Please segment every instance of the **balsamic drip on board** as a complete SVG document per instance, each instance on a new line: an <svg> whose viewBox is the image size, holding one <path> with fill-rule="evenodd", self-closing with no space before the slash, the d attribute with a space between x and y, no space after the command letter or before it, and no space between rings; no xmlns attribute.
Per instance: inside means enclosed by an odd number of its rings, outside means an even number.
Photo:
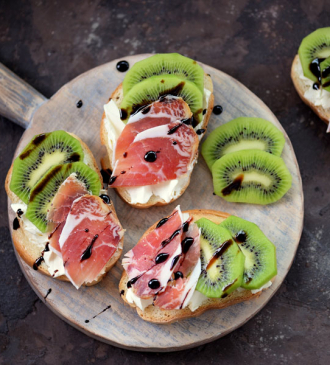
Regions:
<svg viewBox="0 0 330 365"><path fill-rule="evenodd" d="M119 61L116 65L116 69L120 72L126 72L129 68L129 64L126 60L123 60Z"/></svg>
<svg viewBox="0 0 330 365"><path fill-rule="evenodd" d="M84 105L83 104L82 100L80 100L76 103L76 107L79 108L80 108Z"/></svg>
<svg viewBox="0 0 330 365"><path fill-rule="evenodd" d="M98 316L106 311L111 308L111 305L108 306L100 312L91 318L90 320L87 319L86 318L85 323L89 323L91 319L94 319Z"/></svg>
<svg viewBox="0 0 330 365"><path fill-rule="evenodd" d="M45 296L44 297L45 301L46 300L48 296L52 291L51 287L50 290L49 288Z"/></svg>
<svg viewBox="0 0 330 365"><path fill-rule="evenodd" d="M217 105L213 107L213 113L216 115L220 115L222 113L223 109L221 105Z"/></svg>

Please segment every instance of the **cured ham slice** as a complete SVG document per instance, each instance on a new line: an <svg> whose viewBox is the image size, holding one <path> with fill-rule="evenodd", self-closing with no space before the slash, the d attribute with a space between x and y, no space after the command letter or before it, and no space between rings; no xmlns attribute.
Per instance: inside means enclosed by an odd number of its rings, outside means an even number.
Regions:
<svg viewBox="0 0 330 365"><path fill-rule="evenodd" d="M190 118L191 114L189 107L182 98L171 96L167 96L159 100L154 102L132 116L130 118L124 129L116 142L115 153L115 161L121 159L127 151L128 148L138 133L161 125L165 125L178 120Z"/></svg>
<svg viewBox="0 0 330 365"><path fill-rule="evenodd" d="M198 150L198 137L192 127L178 121L168 124L149 129L138 134L128 148L126 157L123 156L116 161L115 167L110 181L111 187L119 187L139 186L154 185L166 181L176 179L185 174L191 169L191 165Z"/></svg>
<svg viewBox="0 0 330 365"><path fill-rule="evenodd" d="M49 246L51 250L61 257L61 251L59 245L59 239L66 219L70 211L73 201L82 196L88 193L87 189L85 187L75 176L75 174L72 174L62 183L51 204L51 207L48 213L47 218L51 223L49 223L53 226L53 230L49 237Z"/></svg>
<svg viewBox="0 0 330 365"><path fill-rule="evenodd" d="M156 228L143 237L131 250L126 253L122 261L123 266L130 280L139 277L150 269L155 263L155 259L157 255L162 249L162 242L166 239L170 238L182 225L182 217L180 207L176 207L170 216L161 220L157 225Z"/></svg>
<svg viewBox="0 0 330 365"><path fill-rule="evenodd" d="M196 224L190 224L189 229L184 235L182 243L183 259L175 271L174 280L170 281L164 291L158 294L154 302L154 305L166 310L179 309L184 308L188 303L194 291L201 272L200 251L200 235L199 230Z"/></svg>
<svg viewBox="0 0 330 365"><path fill-rule="evenodd" d="M117 218L112 212L110 206L104 203L102 199L98 197L90 195L84 195L74 201L60 235L59 244L62 255L66 275L77 289L84 283L88 283L94 281L102 272L105 266L116 250L123 234L122 228Z"/></svg>

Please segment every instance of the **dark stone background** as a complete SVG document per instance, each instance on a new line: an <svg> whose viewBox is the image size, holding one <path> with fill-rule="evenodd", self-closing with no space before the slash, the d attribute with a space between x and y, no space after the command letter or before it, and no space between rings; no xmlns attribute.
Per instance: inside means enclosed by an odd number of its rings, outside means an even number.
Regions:
<svg viewBox="0 0 330 365"><path fill-rule="evenodd" d="M293 0L185 1L28 1L0 0L0 61L49 98L63 85L81 73L101 64L126 55L150 52L178 52L220 69L238 79L263 100L277 116L290 137L296 152L303 180L305 199L305 223L301 241L295 261L283 285L266 307L243 327L212 343L187 351L163 354L135 353L103 344L84 335L59 319L39 300L26 281L16 261L8 228L6 195L3 187L0 192L0 364L79 364L87 363L110 364L153 364L159 362L166 364L220 364L330 364L329 337L330 333L329 274L330 249L328 244L330 211L329 172L330 135L325 135L326 126L299 98L290 79L290 66L302 38L316 28L329 26L330 1ZM4 186L5 176L23 129L0 117L0 187Z"/></svg>

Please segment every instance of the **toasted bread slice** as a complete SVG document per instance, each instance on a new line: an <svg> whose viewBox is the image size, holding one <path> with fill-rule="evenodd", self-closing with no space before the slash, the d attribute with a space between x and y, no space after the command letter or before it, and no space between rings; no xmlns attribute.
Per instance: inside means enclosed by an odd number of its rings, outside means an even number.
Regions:
<svg viewBox="0 0 330 365"><path fill-rule="evenodd" d="M308 90L310 86L303 80L299 77L299 72L298 72L300 65L299 55L297 54L294 59L292 64L291 73L291 77L296 90L300 97L306 105L308 105L319 117L322 120L327 124L329 124L330 118L330 109L326 109L321 106L317 106L312 102L306 98L305 99L304 93Z"/></svg>
<svg viewBox="0 0 330 365"><path fill-rule="evenodd" d="M32 234L24 230L24 226L13 231L12 237L15 248L20 256L28 265L32 267L37 258L41 256L42 249L37 244L33 242ZM75 138L80 141L84 154L84 163L98 173L101 182L103 181L95 159L92 153L86 144L78 137L70 132L70 134ZM86 283L87 286L94 285L100 281L115 264L121 255L123 248L123 236L116 251L106 265L103 272L96 280L91 283ZM10 184L13 168L12 164L6 176L5 187L6 191L12 203L21 203L19 197L10 190ZM46 265L43 261L37 270L48 276L51 276ZM69 281L69 279L64 275L55 278L64 281ZM113 206L113 215L117 218L116 213Z"/></svg>
<svg viewBox="0 0 330 365"><path fill-rule="evenodd" d="M251 291L240 288L236 290L224 298L210 298L194 311L191 311L189 307L183 309L169 310L164 310L152 305L149 306L143 311L134 304L128 302L125 295L127 288L128 275L124 269L119 285L119 290L124 301L132 307L136 309L138 315L143 319L147 321L159 324L167 324L186 318L195 317L200 315L210 309L220 309L245 301L258 297L261 293L261 291L254 294ZM201 218L206 218L219 225L224 220L229 217L228 213L221 212L213 210L189 210L181 213L189 213L190 217L192 215L194 222ZM145 232L141 239L156 227L157 222Z"/></svg>
<svg viewBox="0 0 330 365"><path fill-rule="evenodd" d="M152 195L147 203L143 204L135 204L131 203L130 195L126 188L115 188L120 197L126 202L136 208L148 208L155 205L160 206L169 204L181 196L184 192L188 186L190 182L191 170L189 176L181 177L185 179L185 181L180 192L173 198L168 202L155 195ZM204 74L204 88L210 92L210 96L208 100L207 110L203 117L203 121L200 127L202 129L206 129L213 109L214 101L213 88L213 84L210 75ZM113 151L111 147L108 142L108 135L107 130L105 124L105 113L103 113L101 125L100 134L102 144L106 146L108 158L102 160L107 161L102 168L109 168L113 170L114 161L112 161L113 155ZM112 94L110 100L112 99L118 107L119 107L123 99L123 93L122 84L120 84ZM196 153L194 159L193 165L197 164L198 152L198 148L196 148Z"/></svg>

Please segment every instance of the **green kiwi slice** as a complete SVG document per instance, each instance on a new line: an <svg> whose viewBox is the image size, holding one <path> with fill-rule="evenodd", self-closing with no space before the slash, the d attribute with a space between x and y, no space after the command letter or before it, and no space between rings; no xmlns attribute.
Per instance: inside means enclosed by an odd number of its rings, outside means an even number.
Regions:
<svg viewBox="0 0 330 365"><path fill-rule="evenodd" d="M243 150L227 154L213 164L212 169L214 192L228 201L233 202L239 202L265 205L275 202L281 198L291 188L292 178L283 160L279 157L260 150Z"/></svg>
<svg viewBox="0 0 330 365"><path fill-rule="evenodd" d="M320 61L321 62L330 56L330 27L318 29L307 36L302 41L298 51L299 56L302 66L305 77L306 77L315 82L321 83Z"/></svg>
<svg viewBox="0 0 330 365"><path fill-rule="evenodd" d="M275 276L277 274L276 253L276 248L272 242L268 239L256 224L234 216L230 216L219 225L230 231L231 235L238 245L245 257L244 268L244 275L242 285L243 288L251 290L252 289L259 289Z"/></svg>
<svg viewBox="0 0 330 365"><path fill-rule="evenodd" d="M66 132L62 130L36 135L14 161L12 175L10 185L10 190L16 194L23 202L27 204L29 200L30 191L39 180L52 166L65 163L83 161L84 153L79 141Z"/></svg>
<svg viewBox="0 0 330 365"><path fill-rule="evenodd" d="M329 57L320 63L320 68L322 80L322 88L328 91L330 91L330 57Z"/></svg>
<svg viewBox="0 0 330 365"><path fill-rule="evenodd" d="M202 218L196 222L201 231L200 241L201 253L201 261L202 271L197 284L196 289L208 297L213 298L222 298L226 296L237 288L241 286L243 278L244 264L245 259L237 244L232 238L231 233L226 229L216 224L205 218Z"/></svg>
<svg viewBox="0 0 330 365"><path fill-rule="evenodd" d="M261 118L239 117L213 130L203 144L201 152L209 168L211 169L214 162L226 154L242 150L255 149L259 149L272 154L279 156L281 155L285 142L283 133L270 122Z"/></svg>
<svg viewBox="0 0 330 365"><path fill-rule="evenodd" d="M177 76L181 79L193 82L203 94L204 90L204 72L201 66L194 60L183 56L177 53L171 53L169 54L157 54L136 63L134 65L127 73L123 82L123 90L124 96L138 83L150 77L158 75L167 75L172 74Z"/></svg>
<svg viewBox="0 0 330 365"><path fill-rule="evenodd" d="M99 176L97 173L82 162L74 162L55 166L37 183L31 191L26 216L41 232L46 232L48 223L47 218L47 214L53 199L60 186L65 180L69 176L74 173L77 179L83 182L89 192L94 195L99 195L101 184Z"/></svg>
<svg viewBox="0 0 330 365"><path fill-rule="evenodd" d="M121 109L121 117L123 121L127 120L129 116L143 106L149 104L164 95L168 95L168 94L180 97L188 104L193 114L195 120L197 124L202 120L203 114L203 94L193 82L186 80L184 80L174 75L162 75L158 76L153 76L143 81L136 84L124 97L120 107Z"/></svg>

